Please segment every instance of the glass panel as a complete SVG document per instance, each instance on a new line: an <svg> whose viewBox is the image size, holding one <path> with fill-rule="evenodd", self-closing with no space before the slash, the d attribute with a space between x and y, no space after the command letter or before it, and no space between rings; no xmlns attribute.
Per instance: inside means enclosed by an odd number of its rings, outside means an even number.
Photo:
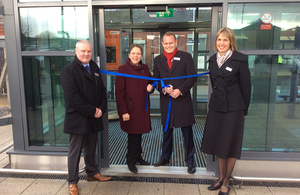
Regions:
<svg viewBox="0 0 300 195"><path fill-rule="evenodd" d="M198 46L197 73L199 74L204 72L208 72L208 64L206 63L209 58L211 34L210 32L199 32L198 35ZM205 114L207 113L208 93L208 88L209 84L208 79L209 81L209 75L205 75L197 78L197 110L201 111L201 113Z"/></svg>
<svg viewBox="0 0 300 195"><path fill-rule="evenodd" d="M29 139L29 146L68 146L69 142L68 135L63 133L63 124L65 112L65 104L63 92L60 82L60 73L62 68L67 64L74 60L74 57L49 57L40 56L36 57L23 57L23 66L25 86L27 116Z"/></svg>
<svg viewBox="0 0 300 195"><path fill-rule="evenodd" d="M44 50L51 51L59 51L74 50L77 41L83 39L89 39L88 28L88 16L86 7L44 7L42 8L20 8L22 48L23 51L40 51Z"/></svg>
<svg viewBox="0 0 300 195"><path fill-rule="evenodd" d="M192 8L173 8L173 13L170 17L162 16L158 16L157 12L145 12L145 9L133 9L132 11L133 23L163 23L182 22L195 22L195 16L196 8L194 7L190 7Z"/></svg>
<svg viewBox="0 0 300 195"><path fill-rule="evenodd" d="M177 39L177 46L178 50L184 51L190 53L194 58L194 31L172 31L172 33L174 33Z"/></svg>
<svg viewBox="0 0 300 195"><path fill-rule="evenodd" d="M133 35L133 43L141 45L143 49L143 56L142 61L149 66L150 71L154 70L153 69L153 61L156 56L160 55L160 32L134 32Z"/></svg>
<svg viewBox="0 0 300 195"><path fill-rule="evenodd" d="M198 22L211 22L211 12L212 8L210 7L199 7L198 10Z"/></svg>
<svg viewBox="0 0 300 195"><path fill-rule="evenodd" d="M115 76L111 75L107 75L107 88L108 106L108 110L111 111L115 111L117 110L115 96ZM126 61L128 57L129 47L129 33L127 32L122 32L121 35L121 47L118 49L121 50L121 55L120 52L115 52L120 56L122 56L121 63L122 64L124 64ZM109 70L112 71L116 71L118 67L117 66L115 70ZM107 53L107 59L108 57L108 51ZM108 30L107 30L105 31L110 31ZM107 61L109 61L108 59ZM108 50L108 47L107 48Z"/></svg>
<svg viewBox="0 0 300 195"><path fill-rule="evenodd" d="M125 63L128 58L129 50L130 43L129 45L129 32L122 32L121 40L122 44L121 47L122 45L122 64L126 64Z"/></svg>
<svg viewBox="0 0 300 195"><path fill-rule="evenodd" d="M105 23L130 23L130 9L105 9L104 16L105 14Z"/></svg>
<svg viewBox="0 0 300 195"><path fill-rule="evenodd" d="M134 32L133 35L133 43L141 45L143 49L143 57L142 59L143 63L147 64L149 67L150 72L152 72L153 71L154 61L153 61L156 56L160 55L160 43L161 45L160 36L160 32ZM150 103L151 108L155 109L159 109L160 108L159 99L159 94L157 90L155 90L153 94L150 95L150 99L151 105Z"/></svg>
<svg viewBox="0 0 300 195"><path fill-rule="evenodd" d="M228 26L234 30L236 37L239 50L254 49L300 49L300 31L299 22L300 16L299 11L300 3L272 3L271 7L269 3L251 3L247 4L229 4L228 9Z"/></svg>
<svg viewBox="0 0 300 195"><path fill-rule="evenodd" d="M252 92L251 103L249 109L249 114L246 118L245 123L245 129L243 145L243 150L262 151L300 151L300 128L299 130L300 104L299 77L300 55L268 56L253 56L249 56L249 67L251 72L252 86Z"/></svg>

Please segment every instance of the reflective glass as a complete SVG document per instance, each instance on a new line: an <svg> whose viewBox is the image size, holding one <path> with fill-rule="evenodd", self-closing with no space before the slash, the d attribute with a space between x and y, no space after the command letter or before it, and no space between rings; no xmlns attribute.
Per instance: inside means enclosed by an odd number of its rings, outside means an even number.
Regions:
<svg viewBox="0 0 300 195"><path fill-rule="evenodd" d="M171 23L176 22L195 22L195 16L196 8L192 7L190 8L172 8L172 14L170 15L163 14L159 14L159 12L145 12L145 9L133 9L132 11L133 23L163 23L167 22Z"/></svg>
<svg viewBox="0 0 300 195"><path fill-rule="evenodd" d="M210 44L211 34L208 30L207 32L199 32L198 35L198 46L197 67L197 73L199 74L204 72L208 72L208 66L207 61L209 58ZM201 76L197 77L197 106L196 110L201 112L201 113L205 114L207 113L208 93L208 88L209 84L208 79L209 81L209 75L203 75L205 76Z"/></svg>
<svg viewBox="0 0 300 195"><path fill-rule="evenodd" d="M198 22L211 22L211 12L212 8L210 7L199 7L198 10Z"/></svg>
<svg viewBox="0 0 300 195"><path fill-rule="evenodd" d="M104 15L105 19L105 23L130 23L130 9L105 9Z"/></svg>
<svg viewBox="0 0 300 195"><path fill-rule="evenodd" d="M27 118L29 138L29 146L68 146L69 142L69 136L63 133L63 124L65 113L65 104L63 91L60 82L60 73L62 68L73 60L75 57L54 57L39 56L35 57L23 57L23 66L25 87Z"/></svg>
<svg viewBox="0 0 300 195"><path fill-rule="evenodd" d="M251 3L247 4L228 4L228 19L227 26L233 29L237 38L238 49L242 50L267 49L300 49L300 29L299 25L300 15L299 11L300 3L272 3L272 7L269 3Z"/></svg>
<svg viewBox="0 0 300 195"><path fill-rule="evenodd" d="M252 92L251 103L249 109L249 115L246 116L243 146L243 150L258 151L289 151L300 152L300 124L299 120L300 116L300 74L299 76L300 59L300 55L274 55L270 56L264 55L249 55L249 66L251 73Z"/></svg>
<svg viewBox="0 0 300 195"><path fill-rule="evenodd" d="M113 110L113 112L117 110L116 102L115 97L115 76L111 75L107 75L107 91L108 105L108 109L111 113ZM125 31L119 34L121 34L121 54L122 58L121 59L121 64L125 64L126 61L128 57L129 49L129 33ZM107 59L106 61L108 62L110 58L108 54L110 54L107 52L106 57ZM115 56L120 58L120 53L118 53L119 55L117 56L116 54ZM108 45L107 45L106 45L106 49L108 52ZM109 70L112 71L116 71L117 69L115 70ZM106 41L106 44L108 43ZM108 64L107 65L108 67Z"/></svg>
<svg viewBox="0 0 300 195"><path fill-rule="evenodd" d="M151 73L153 72L154 61L154 58L160 54L160 46L161 42L160 37L160 32L134 32L133 35L133 43L141 45L143 49L143 55L142 59L143 63L147 64ZM152 109L158 109L160 108L159 99L159 94L157 90L156 90L151 94L150 95L150 105Z"/></svg>
<svg viewBox="0 0 300 195"><path fill-rule="evenodd" d="M21 31L22 49L24 51L61 51L74 50L77 41L83 39L89 39L88 28L88 16L86 7L44 7L42 8L20 8Z"/></svg>

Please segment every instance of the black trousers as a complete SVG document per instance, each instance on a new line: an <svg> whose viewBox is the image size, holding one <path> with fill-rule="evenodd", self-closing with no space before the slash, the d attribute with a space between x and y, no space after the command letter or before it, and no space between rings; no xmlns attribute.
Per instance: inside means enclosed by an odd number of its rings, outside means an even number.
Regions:
<svg viewBox="0 0 300 195"><path fill-rule="evenodd" d="M188 164L194 163L194 154L195 150L193 138L192 124L191 126L181 127L182 135L183 133L185 152L185 162ZM168 160L171 158L173 146L173 128L168 128L166 132L164 130L163 137L162 151L161 158L163 160Z"/></svg>
<svg viewBox="0 0 300 195"><path fill-rule="evenodd" d="M127 159L127 164L129 163L136 164L136 163L141 157L142 151L141 142L142 138L142 134L128 134L128 145L127 150L128 148Z"/></svg>
<svg viewBox="0 0 300 195"><path fill-rule="evenodd" d="M98 164L96 160L96 149L98 138L98 133L93 133L95 134L84 134L80 135L70 134L70 143L68 155L68 179L67 179L69 184L77 184L79 180L78 171L79 173L79 163L81 155L82 150L83 151L86 168L85 168L87 175L87 177L92 177L98 173L99 173L99 168Z"/></svg>

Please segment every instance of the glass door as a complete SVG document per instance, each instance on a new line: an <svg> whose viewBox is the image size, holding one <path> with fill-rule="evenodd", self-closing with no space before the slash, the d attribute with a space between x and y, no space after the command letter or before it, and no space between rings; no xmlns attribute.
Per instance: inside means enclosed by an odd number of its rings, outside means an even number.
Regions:
<svg viewBox="0 0 300 195"><path fill-rule="evenodd" d="M148 65L151 72L153 71L153 66L154 58L159 55L163 52L162 43L161 45L163 35L167 32L171 32L175 34L177 41L177 46L178 50L184 51L190 53L192 57L196 56L194 46L195 34L195 30L193 30L173 31L169 29L161 29L160 31L154 30L133 30L133 43L138 44L142 46L144 51L143 59L143 63ZM160 107L159 106L159 94L156 90L154 93L150 95L151 105L151 112L158 112ZM195 90L191 90L192 94L193 94Z"/></svg>

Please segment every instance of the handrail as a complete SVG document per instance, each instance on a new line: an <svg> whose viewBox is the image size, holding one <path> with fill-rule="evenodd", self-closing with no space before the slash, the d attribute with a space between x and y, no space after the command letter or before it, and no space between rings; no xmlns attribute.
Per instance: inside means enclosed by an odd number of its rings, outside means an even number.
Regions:
<svg viewBox="0 0 300 195"><path fill-rule="evenodd" d="M68 171L59 171L43 170L34 170L18 169L2 169L4 168L0 169L0 173L18 173L35 174L42 174L59 175L67 175L68 173ZM79 174L84 172L86 167L85 165L79 170Z"/></svg>
<svg viewBox="0 0 300 195"><path fill-rule="evenodd" d="M11 143L0 150L0 155L2 153L14 145L13 141L12 143Z"/></svg>
<svg viewBox="0 0 300 195"><path fill-rule="evenodd" d="M280 178L264 177L249 177L235 176L231 176L232 179L237 180L242 182L239 185L239 189L243 188L242 187L243 181L262 181L269 182L267 181L272 182L300 182L300 178Z"/></svg>
<svg viewBox="0 0 300 195"><path fill-rule="evenodd" d="M248 177L236 176L232 176L232 178L236 180L251 181L274 181L279 182L277 181L288 182L300 182L300 178L279 178L263 177Z"/></svg>

